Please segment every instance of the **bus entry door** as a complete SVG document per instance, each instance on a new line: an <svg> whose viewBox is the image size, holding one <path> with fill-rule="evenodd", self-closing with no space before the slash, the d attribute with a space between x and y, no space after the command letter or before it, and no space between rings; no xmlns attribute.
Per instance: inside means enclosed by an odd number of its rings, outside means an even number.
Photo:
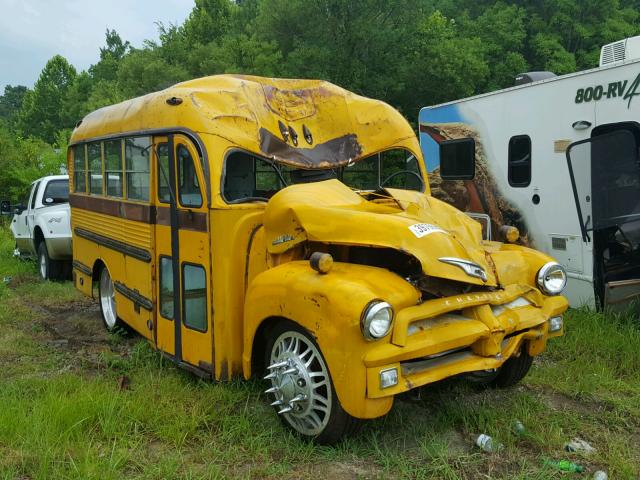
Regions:
<svg viewBox="0 0 640 480"><path fill-rule="evenodd" d="M205 184L199 154L188 137L176 134L165 137L158 137L154 140L157 162L157 199L158 203L156 220L157 310L157 347L185 366L197 367L197 373L213 375L213 322L209 220Z"/></svg>

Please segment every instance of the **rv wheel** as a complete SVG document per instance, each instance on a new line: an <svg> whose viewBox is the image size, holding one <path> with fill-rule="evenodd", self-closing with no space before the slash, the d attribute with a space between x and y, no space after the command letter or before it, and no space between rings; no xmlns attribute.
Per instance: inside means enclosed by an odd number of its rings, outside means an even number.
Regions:
<svg viewBox="0 0 640 480"><path fill-rule="evenodd" d="M284 321L274 328L269 338L265 352L266 378L271 385L265 392L282 420L287 426L306 438L321 444L333 444L345 435L351 433L359 422L344 411L335 392L327 365L316 343L302 328L292 322Z"/></svg>

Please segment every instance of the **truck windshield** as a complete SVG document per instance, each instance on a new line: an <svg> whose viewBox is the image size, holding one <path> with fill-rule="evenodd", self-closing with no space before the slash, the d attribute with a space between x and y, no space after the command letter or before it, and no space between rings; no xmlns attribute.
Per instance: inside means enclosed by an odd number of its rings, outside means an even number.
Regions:
<svg viewBox="0 0 640 480"><path fill-rule="evenodd" d="M43 194L42 201L44 205L50 205L69 202L69 181L65 179L61 179L59 180L53 180L49 181Z"/></svg>
<svg viewBox="0 0 640 480"><path fill-rule="evenodd" d="M402 149L392 149L375 154L343 167L322 169L300 169L274 162L243 151L234 151L226 157L223 190L223 195L228 203L239 203L247 201L266 201L278 191L286 186L299 183L308 183L331 179L337 179L356 191L373 191L382 188L393 188L423 191L425 186L417 159L410 151Z"/></svg>
<svg viewBox="0 0 640 480"><path fill-rule="evenodd" d="M567 160L584 241L589 241L589 232L640 220L640 168L637 143L634 135L629 130L619 130L572 144L567 150Z"/></svg>

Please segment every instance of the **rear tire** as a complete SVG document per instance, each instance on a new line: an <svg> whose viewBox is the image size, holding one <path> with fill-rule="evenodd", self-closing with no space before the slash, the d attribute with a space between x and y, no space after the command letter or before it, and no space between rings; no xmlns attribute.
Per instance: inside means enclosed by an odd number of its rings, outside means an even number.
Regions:
<svg viewBox="0 0 640 480"><path fill-rule="evenodd" d="M49 256L45 241L41 241L38 246L38 259L39 271L40 275L43 280L57 280L60 276L60 264L58 261L52 260Z"/></svg>
<svg viewBox="0 0 640 480"><path fill-rule="evenodd" d="M121 321L117 316L117 309L115 297L115 290L114 285L107 268L103 266L99 274L99 301L102 320L107 331L113 332L122 327Z"/></svg>
<svg viewBox="0 0 640 480"><path fill-rule="evenodd" d="M332 445L354 431L361 421L351 416L343 409L335 392L328 367L316 342L307 332L298 325L289 321L282 321L270 332L265 351L266 374L269 378L270 388L267 392L267 397L274 406L284 424L304 438L320 444ZM288 411L280 413L283 409Z"/></svg>

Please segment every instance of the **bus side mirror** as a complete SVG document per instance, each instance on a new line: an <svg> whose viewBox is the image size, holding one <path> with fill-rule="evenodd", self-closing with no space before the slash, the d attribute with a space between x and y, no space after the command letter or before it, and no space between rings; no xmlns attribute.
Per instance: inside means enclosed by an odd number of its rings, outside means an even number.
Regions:
<svg viewBox="0 0 640 480"><path fill-rule="evenodd" d="M3 215L10 215L12 214L10 201L6 200L4 200L0 202L0 214Z"/></svg>
<svg viewBox="0 0 640 480"><path fill-rule="evenodd" d="M472 180L475 176L475 142L473 138L463 138L461 139L447 140L443 141L439 144L440 156L440 175L443 180Z"/></svg>

